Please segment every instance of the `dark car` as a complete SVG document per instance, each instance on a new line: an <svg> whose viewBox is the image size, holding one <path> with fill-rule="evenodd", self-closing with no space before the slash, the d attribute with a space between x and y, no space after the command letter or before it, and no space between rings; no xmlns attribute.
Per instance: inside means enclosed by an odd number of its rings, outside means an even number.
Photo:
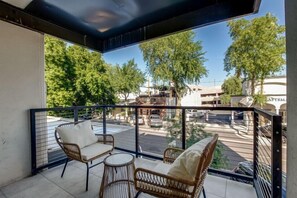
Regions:
<svg viewBox="0 0 297 198"><path fill-rule="evenodd" d="M269 125L267 125L259 127L259 131L262 133L260 135L264 136L268 138L271 138L272 136L272 127L269 123ZM283 142L286 142L287 136L287 129L286 125L282 125L282 130Z"/></svg>
<svg viewBox="0 0 297 198"><path fill-rule="evenodd" d="M237 118L239 120L243 120L244 114L244 112L242 111L235 111L234 114L235 118Z"/></svg>
<svg viewBox="0 0 297 198"><path fill-rule="evenodd" d="M269 189L271 189L271 168L269 165L263 164L258 164L258 168L261 172L261 177L260 174L258 178L261 183L262 186L267 186L264 188ZM233 170L234 173L236 173L249 176L253 176L253 162L251 161L242 161L244 162L239 162L237 166ZM286 198L286 173L283 172L282 175L282 198ZM243 182L247 183L246 182L236 178L231 178L234 180Z"/></svg>

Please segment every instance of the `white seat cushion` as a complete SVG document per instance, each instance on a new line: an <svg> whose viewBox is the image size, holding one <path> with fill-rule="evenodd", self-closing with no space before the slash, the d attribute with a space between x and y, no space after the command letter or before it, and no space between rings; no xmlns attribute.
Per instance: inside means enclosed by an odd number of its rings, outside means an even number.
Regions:
<svg viewBox="0 0 297 198"><path fill-rule="evenodd" d="M170 168L171 168L171 164L166 164L162 162L159 162L153 169L153 171L159 173L167 175Z"/></svg>
<svg viewBox="0 0 297 198"><path fill-rule="evenodd" d="M168 171L168 175L169 175L176 178L189 180L190 181L194 181L195 179L197 169L200 158L203 151L206 146L213 138L211 136L210 138L206 138L196 143L183 152L172 164L170 170Z"/></svg>
<svg viewBox="0 0 297 198"><path fill-rule="evenodd" d="M109 145L98 143L96 143L85 147L82 149L81 150L81 154L84 160L88 160L99 155L101 155L101 154L112 150L114 148L110 145Z"/></svg>
<svg viewBox="0 0 297 198"><path fill-rule="evenodd" d="M77 144L80 148L84 148L84 147L95 143L99 140L98 139L94 133L93 133L91 125L91 121L87 120L89 121L82 122L75 125L64 126L60 127L57 128L57 131L63 143L70 143Z"/></svg>

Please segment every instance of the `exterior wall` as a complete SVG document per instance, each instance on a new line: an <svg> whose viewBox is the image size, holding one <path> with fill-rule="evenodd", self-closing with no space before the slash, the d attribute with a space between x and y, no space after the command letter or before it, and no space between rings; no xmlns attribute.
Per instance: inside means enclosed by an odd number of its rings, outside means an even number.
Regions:
<svg viewBox="0 0 297 198"><path fill-rule="evenodd" d="M263 93L267 98L267 104L262 107L263 108L269 110L270 110L279 114L281 109L282 112L286 110L287 96L287 92L286 88L287 84L287 80L286 76L279 76L277 77L271 77L264 80L263 89ZM250 86L248 85L249 81L248 83L247 81L243 83L243 94L246 95L250 94ZM255 93L259 93L260 91L260 84L257 84L255 88Z"/></svg>
<svg viewBox="0 0 297 198"><path fill-rule="evenodd" d="M201 100L200 93L197 91L191 91L193 92L188 92L181 100L181 105L184 106L201 106Z"/></svg>
<svg viewBox="0 0 297 198"><path fill-rule="evenodd" d="M2 21L0 21L0 95L0 183L0 187L17 180L30 175L31 169L31 147L30 136L29 113L29 108L45 107L44 72L44 42L43 35Z"/></svg>
<svg viewBox="0 0 297 198"><path fill-rule="evenodd" d="M297 194L297 173L296 169L297 159L297 130L297 104L297 77L296 79L297 71L297 17L297 0L286 0L285 3L286 27L286 39L287 43L286 46L287 54L286 52L287 62L287 97L288 101L287 106L288 112L288 123L287 128L288 132L287 157L287 198L295 198Z"/></svg>

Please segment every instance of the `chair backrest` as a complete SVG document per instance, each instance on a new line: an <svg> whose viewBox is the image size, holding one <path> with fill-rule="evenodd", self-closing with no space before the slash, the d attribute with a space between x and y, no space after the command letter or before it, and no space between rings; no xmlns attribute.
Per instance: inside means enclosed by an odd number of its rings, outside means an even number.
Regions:
<svg viewBox="0 0 297 198"><path fill-rule="evenodd" d="M195 179L196 183L197 182L195 186L196 188L196 192L199 193L203 184L204 180L206 176L207 170L211 164L213 158L214 150L215 150L218 139L218 135L216 133L211 141L211 142L208 143L204 149L199 161L197 168Z"/></svg>
<svg viewBox="0 0 297 198"><path fill-rule="evenodd" d="M60 137L58 131L57 133L57 128L61 127L65 127L78 124L83 122L86 120L81 120L83 121L70 122L61 124L56 127L55 132L55 138L58 143L63 142ZM91 125L92 131L93 129L93 125Z"/></svg>
<svg viewBox="0 0 297 198"><path fill-rule="evenodd" d="M55 129L55 134L54 132L55 138L56 140L59 145L62 146L58 143L63 143L63 141L61 139L57 130L57 128L62 127L69 126L77 124L81 122L84 122L82 121L78 121L76 122L71 122L65 123L58 125Z"/></svg>
<svg viewBox="0 0 297 198"><path fill-rule="evenodd" d="M58 125L55 130L55 137L56 141L59 145L61 148L69 158L75 159L80 161L82 160L80 148L76 146L72 145L68 143L63 142L63 141L60 136L57 129L60 127L67 127L72 126L83 122L85 121L78 121L76 122L71 122ZM93 129L93 127L91 124L91 128Z"/></svg>

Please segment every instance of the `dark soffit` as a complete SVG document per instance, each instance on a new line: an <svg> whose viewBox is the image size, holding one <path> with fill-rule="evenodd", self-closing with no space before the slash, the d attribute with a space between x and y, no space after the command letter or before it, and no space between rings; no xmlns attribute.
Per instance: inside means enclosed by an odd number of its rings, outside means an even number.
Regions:
<svg viewBox="0 0 297 198"><path fill-rule="evenodd" d="M144 41L160 37L181 31L196 28L238 17L258 12L261 0L83 0L33 0L25 9L21 9L0 1L0 19L36 31L52 35L103 53L109 51L134 44Z"/></svg>

